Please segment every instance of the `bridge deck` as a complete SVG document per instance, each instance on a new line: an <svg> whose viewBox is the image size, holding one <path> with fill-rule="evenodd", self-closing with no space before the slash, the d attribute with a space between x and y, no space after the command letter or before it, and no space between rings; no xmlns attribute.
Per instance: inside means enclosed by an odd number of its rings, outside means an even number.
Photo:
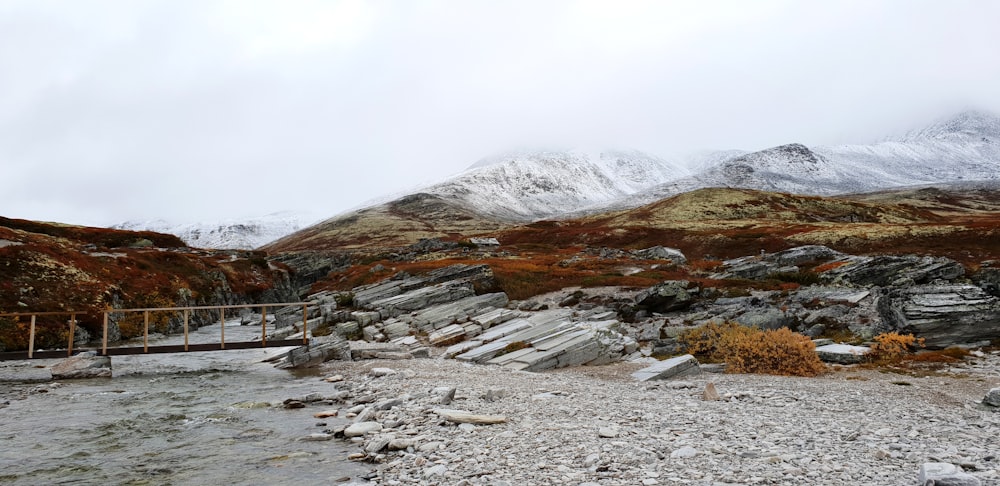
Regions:
<svg viewBox="0 0 1000 486"><path fill-rule="evenodd" d="M87 348L75 349L73 353L89 351L93 351L100 355L114 356L119 355L128 355L174 353L214 351L222 351L279 347L300 346L309 343L299 339L288 339L286 340L268 340L265 345L260 341L227 342L223 345L219 343L189 344L186 349L184 344L172 345L163 345L143 347L127 347L107 348L105 355L100 348ZM67 358L68 352L65 348L61 350L54 350L34 351L31 359L60 358ZM0 361L17 360L29 360L28 351L16 351L14 352L0 352Z"/></svg>

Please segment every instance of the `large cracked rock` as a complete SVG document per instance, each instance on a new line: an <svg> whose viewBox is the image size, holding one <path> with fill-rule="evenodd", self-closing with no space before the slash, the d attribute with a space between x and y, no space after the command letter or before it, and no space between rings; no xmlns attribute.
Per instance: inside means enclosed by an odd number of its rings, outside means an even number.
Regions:
<svg viewBox="0 0 1000 486"><path fill-rule="evenodd" d="M1000 339L1000 299L987 294L982 288L973 285L959 284L927 285L891 289L879 299L877 306L882 322L879 332L897 331L903 334L911 334L926 339L925 345L931 349L939 349L954 345L979 343Z"/></svg>
<svg viewBox="0 0 1000 486"><path fill-rule="evenodd" d="M856 256L849 256L842 259L845 264L823 273L824 280L863 286L903 286L917 284L928 284L938 280L950 281L965 275L964 267L956 261L943 257L936 257L908 255L896 256L889 255L876 257Z"/></svg>

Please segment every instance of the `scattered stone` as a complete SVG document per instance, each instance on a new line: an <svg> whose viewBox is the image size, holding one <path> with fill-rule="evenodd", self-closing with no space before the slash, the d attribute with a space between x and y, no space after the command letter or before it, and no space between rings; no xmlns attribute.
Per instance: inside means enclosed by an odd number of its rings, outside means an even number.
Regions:
<svg viewBox="0 0 1000 486"><path fill-rule="evenodd" d="M283 402L283 407L287 409L300 409L306 407L305 403L301 401L293 399L288 399Z"/></svg>
<svg viewBox="0 0 1000 486"><path fill-rule="evenodd" d="M430 478L443 475L447 472L447 468L444 464L439 464L426 469L425 469L423 474L424 478Z"/></svg>
<svg viewBox="0 0 1000 486"><path fill-rule="evenodd" d="M705 388L702 395L702 399L706 401L715 401L722 400L713 382L709 382L705 384Z"/></svg>
<svg viewBox="0 0 1000 486"><path fill-rule="evenodd" d="M434 393L438 395L439 399L438 403L442 405L448 405L454 400L457 389L454 387L439 387L434 390Z"/></svg>
<svg viewBox="0 0 1000 486"><path fill-rule="evenodd" d="M388 450L392 451L407 450L415 447L418 445L418 441L415 439L404 439L398 438L390 441L387 445Z"/></svg>
<svg viewBox="0 0 1000 486"><path fill-rule="evenodd" d="M492 388L488 390L484 396L484 400L489 402L493 402L501 399L507 396L507 392L502 389L494 389Z"/></svg>
<svg viewBox="0 0 1000 486"><path fill-rule="evenodd" d="M376 377L382 377L389 376L397 374L396 370L389 368L372 368L370 372L371 376Z"/></svg>
<svg viewBox="0 0 1000 486"><path fill-rule="evenodd" d="M334 375L324 379L324 381L328 382L333 383L344 381L345 378L341 375Z"/></svg>
<svg viewBox="0 0 1000 486"><path fill-rule="evenodd" d="M619 429L612 427L602 427L598 429L598 436L602 438L617 438L620 433Z"/></svg>
<svg viewBox="0 0 1000 486"><path fill-rule="evenodd" d="M325 418L334 417L338 416L339 410L333 409L335 410L327 410L315 413L313 416L315 418Z"/></svg>
<svg viewBox="0 0 1000 486"><path fill-rule="evenodd" d="M367 434L381 431L383 427L381 423L369 421L352 424L344 430L344 437L353 437L362 436Z"/></svg>

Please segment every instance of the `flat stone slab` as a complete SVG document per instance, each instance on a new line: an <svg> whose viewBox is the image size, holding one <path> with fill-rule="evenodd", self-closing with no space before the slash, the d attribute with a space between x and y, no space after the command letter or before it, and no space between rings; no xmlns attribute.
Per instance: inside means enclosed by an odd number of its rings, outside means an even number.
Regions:
<svg viewBox="0 0 1000 486"><path fill-rule="evenodd" d="M639 381L661 380L696 374L700 372L699 364L696 358L691 355L684 355L677 357L668 359L637 371L631 375Z"/></svg>
<svg viewBox="0 0 1000 486"><path fill-rule="evenodd" d="M923 485L958 486L980 486L981 482L978 478L964 472L955 465L948 463L923 463L919 471L918 478L918 484Z"/></svg>
<svg viewBox="0 0 1000 486"><path fill-rule="evenodd" d="M818 346L815 350L818 356L822 361L843 364L856 364L861 362L866 354L870 351L870 348L863 346L856 346L844 344L826 344L828 345Z"/></svg>
<svg viewBox="0 0 1000 486"><path fill-rule="evenodd" d="M435 409L434 412L444 419L459 424L464 423L486 425L503 423L507 421L506 416L494 415L485 415L475 414L471 412L461 410L445 409Z"/></svg>

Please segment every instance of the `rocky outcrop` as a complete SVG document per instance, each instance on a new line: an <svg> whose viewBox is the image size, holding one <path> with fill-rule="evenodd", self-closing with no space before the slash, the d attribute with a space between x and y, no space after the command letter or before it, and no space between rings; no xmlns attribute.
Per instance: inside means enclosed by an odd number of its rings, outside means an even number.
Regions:
<svg viewBox="0 0 1000 486"><path fill-rule="evenodd" d="M734 259L723 262L722 271L712 276L716 278L764 279L780 273L795 273L799 271L798 265L809 262L823 261L844 256L843 254L824 246L818 245L807 245L769 254L763 253L759 256L748 256Z"/></svg>
<svg viewBox="0 0 1000 486"><path fill-rule="evenodd" d="M879 256L875 257L849 256L840 260L844 264L823 273L823 280L834 283L843 283L861 286L901 286L932 283L937 280L951 281L964 275L965 271L961 264L948 258L910 255L901 256Z"/></svg>
<svg viewBox="0 0 1000 486"><path fill-rule="evenodd" d="M879 332L896 331L905 334L909 333L925 339L925 345L933 350L961 344L979 344L1000 338L1000 298L989 295L979 286L964 284L948 284L944 285L925 285L891 289L879 299L877 308L883 322Z"/></svg>
<svg viewBox="0 0 1000 486"><path fill-rule="evenodd" d="M573 318L572 312L562 309L538 312L526 319L515 319L479 336L465 346L457 343L444 353L462 361L492 364L515 370L535 371L587 364L601 364L620 360L623 356L636 350L635 341L620 334L612 329L620 323L616 320L602 321L585 321Z"/></svg>
<svg viewBox="0 0 1000 486"><path fill-rule="evenodd" d="M697 288L688 288L692 285L687 281L667 281L640 292L635 299L636 305L647 310L659 313L688 308L694 301L700 289Z"/></svg>
<svg viewBox="0 0 1000 486"><path fill-rule="evenodd" d="M633 251L632 253L635 258L647 260L669 260L675 264L682 265L687 263L687 258L680 250L661 246L654 246L654 247Z"/></svg>
<svg viewBox="0 0 1000 486"><path fill-rule="evenodd" d="M315 337L308 346L304 346L293 349L281 357L276 367L284 369L293 369L314 367L331 360L351 360L351 350L348 342L338 337Z"/></svg>

